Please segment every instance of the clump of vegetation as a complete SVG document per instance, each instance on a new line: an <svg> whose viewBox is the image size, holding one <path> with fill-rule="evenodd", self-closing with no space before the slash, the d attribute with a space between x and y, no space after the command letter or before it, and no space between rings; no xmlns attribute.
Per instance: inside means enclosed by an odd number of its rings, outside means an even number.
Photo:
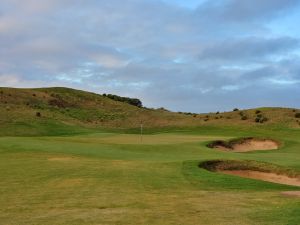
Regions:
<svg viewBox="0 0 300 225"><path fill-rule="evenodd" d="M239 109L238 108L234 108L233 111L239 111Z"/></svg>
<svg viewBox="0 0 300 225"><path fill-rule="evenodd" d="M124 102L129 104L132 105L139 107L142 107L143 106L141 100L140 100L136 98L122 97L117 95L107 94L103 94L104 97L107 97L116 101Z"/></svg>
<svg viewBox="0 0 300 225"><path fill-rule="evenodd" d="M255 119L255 122L258 123L263 123L268 121L268 118L262 115L263 114L258 114Z"/></svg>
<svg viewBox="0 0 300 225"><path fill-rule="evenodd" d="M247 120L249 118L245 115L244 114L241 118L241 120Z"/></svg>
<svg viewBox="0 0 300 225"><path fill-rule="evenodd" d="M41 113L40 112L36 112L36 117L41 117Z"/></svg>
<svg viewBox="0 0 300 225"><path fill-rule="evenodd" d="M261 110L257 110L256 109L255 114L260 114L261 112Z"/></svg>
<svg viewBox="0 0 300 225"><path fill-rule="evenodd" d="M300 118L300 113L296 113L295 116L295 118Z"/></svg>
<svg viewBox="0 0 300 225"><path fill-rule="evenodd" d="M69 106L69 104L65 101L62 99L52 99L48 101L48 104L51 106L55 106L59 108L65 108Z"/></svg>

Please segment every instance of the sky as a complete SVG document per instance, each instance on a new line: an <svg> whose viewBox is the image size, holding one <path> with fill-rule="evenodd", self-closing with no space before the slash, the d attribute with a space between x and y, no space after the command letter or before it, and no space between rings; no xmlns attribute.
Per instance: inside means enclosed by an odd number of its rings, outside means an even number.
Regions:
<svg viewBox="0 0 300 225"><path fill-rule="evenodd" d="M300 108L300 19L300 0L144 0L0 0L0 86L13 87L39 87L62 86L74 88L100 93L109 93L141 99L145 106L154 108L162 107L175 111L203 112L226 111L235 108L250 108L266 106Z"/></svg>

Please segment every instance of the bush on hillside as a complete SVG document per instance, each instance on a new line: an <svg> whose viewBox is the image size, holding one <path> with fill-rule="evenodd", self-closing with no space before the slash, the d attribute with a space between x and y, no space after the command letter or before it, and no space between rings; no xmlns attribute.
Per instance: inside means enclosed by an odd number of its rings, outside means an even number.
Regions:
<svg viewBox="0 0 300 225"><path fill-rule="evenodd" d="M241 118L241 120L247 120L249 118L245 115L244 114Z"/></svg>
<svg viewBox="0 0 300 225"><path fill-rule="evenodd" d="M295 118L300 118L300 113L296 113L295 116Z"/></svg>
<svg viewBox="0 0 300 225"><path fill-rule="evenodd" d="M104 97L107 97L111 99L116 101L128 103L128 104L133 105L138 107L142 107L143 106L141 100L140 100L136 98L122 97L117 95L107 94L103 94Z"/></svg>
<svg viewBox="0 0 300 225"><path fill-rule="evenodd" d="M239 109L238 108L234 108L233 111L239 111Z"/></svg>
<svg viewBox="0 0 300 225"><path fill-rule="evenodd" d="M255 122L258 123L263 123L268 121L268 118L263 116L260 114L255 118Z"/></svg>

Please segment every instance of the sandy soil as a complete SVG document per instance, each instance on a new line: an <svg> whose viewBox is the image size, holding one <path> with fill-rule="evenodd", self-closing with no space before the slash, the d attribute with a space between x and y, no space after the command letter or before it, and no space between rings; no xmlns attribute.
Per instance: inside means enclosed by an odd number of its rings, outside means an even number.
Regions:
<svg viewBox="0 0 300 225"><path fill-rule="evenodd" d="M287 185L298 186L300 187L300 179L299 177L295 178L292 178L285 175L280 175L273 173L269 173L256 171L248 170L221 170L223 171L218 171L218 172L231 175L240 176L242 177L254 179L266 181L274 183L285 184Z"/></svg>
<svg viewBox="0 0 300 225"><path fill-rule="evenodd" d="M287 191L285 192L281 192L282 195L290 197L296 197L300 198L300 191Z"/></svg>
<svg viewBox="0 0 300 225"><path fill-rule="evenodd" d="M240 152L244 152L260 150L274 150L279 148L279 144L276 142L272 140L264 140L248 139L250 140L245 140L243 143L235 144L231 147L233 148L227 148L221 145L216 145L215 148L226 151Z"/></svg>
<svg viewBox="0 0 300 225"><path fill-rule="evenodd" d="M53 158L48 158L48 161L60 161L62 162L67 161L71 161L76 159L73 157L51 157Z"/></svg>

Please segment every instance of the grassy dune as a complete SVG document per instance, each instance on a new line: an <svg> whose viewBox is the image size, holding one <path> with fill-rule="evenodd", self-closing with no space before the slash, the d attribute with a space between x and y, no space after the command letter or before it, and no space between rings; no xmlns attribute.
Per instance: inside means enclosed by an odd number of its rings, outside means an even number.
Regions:
<svg viewBox="0 0 300 225"><path fill-rule="evenodd" d="M194 127L196 129L200 126L207 126L228 127L230 130L232 126L244 129L259 129L262 127L268 127L268 129L281 129L285 127L292 128L300 128L300 118L296 118L295 115L300 112L298 109L278 108L266 108L243 110L227 112L216 112L204 114L176 113L161 109L155 109L141 108L121 102L115 101L97 94L68 88L51 88L29 89L0 88L0 136L46 136L84 134L98 132L138 132L137 128L140 126L141 120L148 130L159 131L166 129L168 132L171 128L174 130ZM268 120L262 123L256 121L257 117Z"/></svg>

